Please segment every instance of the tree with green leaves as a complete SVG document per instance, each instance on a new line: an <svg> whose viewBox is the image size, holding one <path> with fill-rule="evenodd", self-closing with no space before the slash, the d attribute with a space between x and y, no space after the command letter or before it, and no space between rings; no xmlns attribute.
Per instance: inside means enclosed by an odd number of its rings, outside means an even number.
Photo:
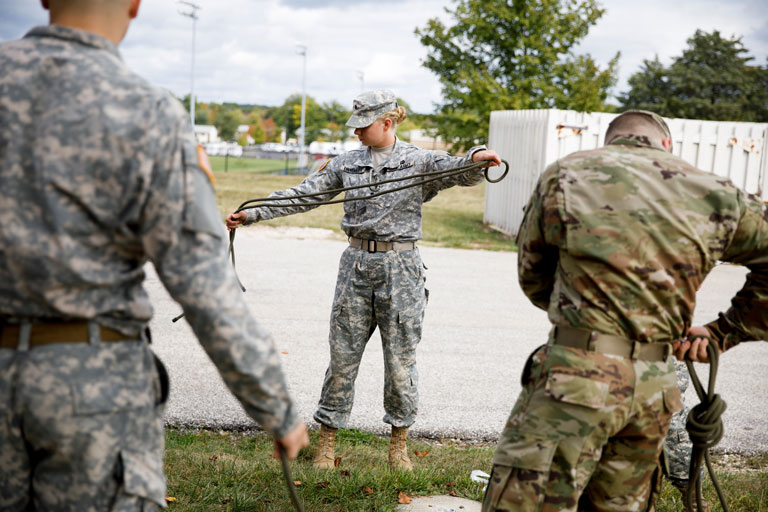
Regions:
<svg viewBox="0 0 768 512"><path fill-rule="evenodd" d="M214 120L214 124L218 131L219 138L224 141L230 141L234 139L238 126L243 123L243 115L241 110L237 109L230 109L219 113Z"/></svg>
<svg viewBox="0 0 768 512"><path fill-rule="evenodd" d="M596 0L460 0L454 10L445 9L451 15L453 24L447 27L437 18L430 19L425 26L414 31L430 52L422 64L437 75L442 85L443 103L439 105L433 121L440 135L464 150L487 137L490 112L494 110L548 108L559 108L583 111L601 110L616 79L618 52L605 69L601 69L590 55L574 55L572 49L587 35L588 31L604 13Z"/></svg>
<svg viewBox="0 0 768 512"><path fill-rule="evenodd" d="M656 57L653 61L644 61L642 69L630 77L629 82L630 90L618 99L624 109L637 108L655 111L663 116L695 119L768 122L768 65L761 67L748 64L753 60L739 38L723 38L717 30L710 33L698 30L687 42L688 46L681 55L675 58L669 67L664 67Z"/></svg>

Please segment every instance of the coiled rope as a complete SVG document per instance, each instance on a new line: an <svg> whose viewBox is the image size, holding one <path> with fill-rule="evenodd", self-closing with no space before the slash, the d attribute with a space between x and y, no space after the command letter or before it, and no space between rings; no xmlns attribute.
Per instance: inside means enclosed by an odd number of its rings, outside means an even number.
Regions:
<svg viewBox="0 0 768 512"><path fill-rule="evenodd" d="M705 338L709 340L707 348L710 363L708 389L705 393L696 373L692 362L686 354L685 362L696 392L701 402L689 412L686 424L686 428L692 443L691 459L689 471L689 481L687 490L685 507L688 512L703 511L702 485L701 478L702 462L705 460L709 475L717 494L724 512L729 511L726 501L716 477L710 460L709 449L717 445L723 436L724 430L721 416L726 409L726 404L719 395L714 393L716 376L718 371L719 353L715 343L707 336L696 336L696 338ZM693 508L693 498L694 494L696 498L696 509Z"/></svg>

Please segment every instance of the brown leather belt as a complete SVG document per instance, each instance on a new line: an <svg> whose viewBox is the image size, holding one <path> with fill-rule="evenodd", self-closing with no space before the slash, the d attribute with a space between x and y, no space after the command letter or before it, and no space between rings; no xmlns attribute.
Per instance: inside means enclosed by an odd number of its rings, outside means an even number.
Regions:
<svg viewBox="0 0 768 512"><path fill-rule="evenodd" d="M617 355L621 357L638 360L653 361L664 361L672 352L672 343L649 343L634 341L618 336L605 334L581 328L576 328L565 326L554 326L554 333L551 337L551 343L556 345L607 354Z"/></svg>
<svg viewBox="0 0 768 512"><path fill-rule="evenodd" d="M415 242L392 242L362 239L354 237L349 237L349 245L354 248L366 250L371 253L378 252L387 252L392 250L399 251L412 250L415 246Z"/></svg>
<svg viewBox="0 0 768 512"><path fill-rule="evenodd" d="M89 343L89 321L73 321L31 322L30 327L29 348L33 347L61 343ZM21 324L0 324L0 348L8 348L15 349L19 344ZM100 325L100 341L107 342L138 340L142 338L138 335L128 336L117 331Z"/></svg>

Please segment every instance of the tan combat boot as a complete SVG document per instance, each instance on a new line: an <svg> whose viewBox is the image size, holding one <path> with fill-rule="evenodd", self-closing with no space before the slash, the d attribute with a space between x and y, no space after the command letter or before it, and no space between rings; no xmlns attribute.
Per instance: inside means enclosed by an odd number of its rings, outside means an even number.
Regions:
<svg viewBox="0 0 768 512"><path fill-rule="evenodd" d="M329 470L335 468L334 446L336 433L338 429L329 427L321 423L320 437L318 444L317 452L313 460L313 467L317 469Z"/></svg>
<svg viewBox="0 0 768 512"><path fill-rule="evenodd" d="M408 431L408 427L396 427L392 426L391 437L388 456L388 466L392 469L408 471L412 471L413 466L409 458L406 443Z"/></svg>

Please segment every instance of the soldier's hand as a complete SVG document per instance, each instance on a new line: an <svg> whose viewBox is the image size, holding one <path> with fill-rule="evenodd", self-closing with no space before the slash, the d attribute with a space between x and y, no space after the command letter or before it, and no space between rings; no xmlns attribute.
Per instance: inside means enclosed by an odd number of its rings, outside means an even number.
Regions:
<svg viewBox="0 0 768 512"><path fill-rule="evenodd" d="M673 352L678 360L683 361L687 353L692 362L709 363L709 356L707 350L711 336L709 330L702 326L692 326L689 330L685 339L674 343L673 346Z"/></svg>
<svg viewBox="0 0 768 512"><path fill-rule="evenodd" d="M493 165L497 166L501 165L501 159L495 151L491 150L483 150L476 152L472 155L472 159L473 163L481 161L486 161L489 163L484 167L489 167Z"/></svg>
<svg viewBox="0 0 768 512"><path fill-rule="evenodd" d="M291 460L295 459L301 449L309 445L309 440L306 425L302 422L280 439L276 439L274 442L274 448L273 457L279 459L279 447L281 446L285 449L288 459Z"/></svg>
<svg viewBox="0 0 768 512"><path fill-rule="evenodd" d="M239 212L232 212L227 216L226 221L227 228L231 230L236 229L239 225L244 223L246 219L246 211L241 211Z"/></svg>

